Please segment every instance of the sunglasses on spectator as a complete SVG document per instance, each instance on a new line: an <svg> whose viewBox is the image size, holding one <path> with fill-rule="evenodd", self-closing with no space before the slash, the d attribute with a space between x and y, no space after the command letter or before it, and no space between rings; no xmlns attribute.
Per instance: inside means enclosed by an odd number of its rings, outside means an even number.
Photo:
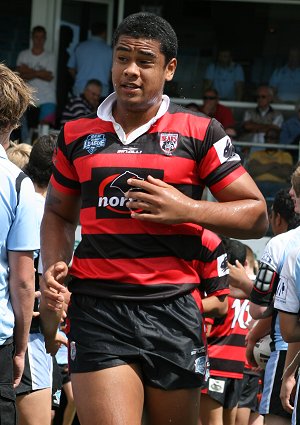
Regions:
<svg viewBox="0 0 300 425"><path fill-rule="evenodd" d="M216 100L217 98L217 96L203 96L203 99L206 100Z"/></svg>
<svg viewBox="0 0 300 425"><path fill-rule="evenodd" d="M267 98L267 95L257 95L258 100L260 98Z"/></svg>

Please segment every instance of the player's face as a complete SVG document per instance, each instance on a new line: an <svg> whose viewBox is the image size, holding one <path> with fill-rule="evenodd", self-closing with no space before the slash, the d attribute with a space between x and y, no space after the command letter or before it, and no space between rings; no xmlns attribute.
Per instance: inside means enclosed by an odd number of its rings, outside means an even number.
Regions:
<svg viewBox="0 0 300 425"><path fill-rule="evenodd" d="M116 90L118 100L117 104L128 110L144 111L154 107L159 106L165 82L172 80L176 67L177 62L175 58L171 60L167 65L165 62L165 57L160 51L160 45L158 41L149 39L136 39L126 35L120 37L117 44L114 49L112 72L112 79L115 92Z"/></svg>
<svg viewBox="0 0 300 425"><path fill-rule="evenodd" d="M294 211L299 214L300 212L300 197L297 197L296 193L293 186L292 186L289 192L290 196L294 203Z"/></svg>
<svg viewBox="0 0 300 425"><path fill-rule="evenodd" d="M99 104L100 99L101 95L101 88L98 86L94 84L90 84L84 91L84 96L86 99L95 110Z"/></svg>
<svg viewBox="0 0 300 425"><path fill-rule="evenodd" d="M46 36L44 32L42 31L37 31L32 34L32 38L33 46L37 48L41 48L43 47L46 40Z"/></svg>

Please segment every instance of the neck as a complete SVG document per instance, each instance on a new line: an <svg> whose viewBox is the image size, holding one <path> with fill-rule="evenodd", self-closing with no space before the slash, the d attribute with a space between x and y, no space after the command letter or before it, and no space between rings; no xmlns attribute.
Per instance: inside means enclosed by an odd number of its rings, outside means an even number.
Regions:
<svg viewBox="0 0 300 425"><path fill-rule="evenodd" d="M156 104L152 107L144 111L139 111L133 110L133 111L123 108L122 105L115 103L112 113L114 118L117 123L121 125L126 135L130 134L131 132L150 121L157 113L161 104L162 103Z"/></svg>
<svg viewBox="0 0 300 425"><path fill-rule="evenodd" d="M7 130L0 134L0 143L4 148L6 151L9 147L10 143L10 139L11 131L13 130Z"/></svg>
<svg viewBox="0 0 300 425"><path fill-rule="evenodd" d="M47 187L42 187L38 185L35 182L34 184L35 192L40 194L41 195L45 198L46 198L47 191Z"/></svg>

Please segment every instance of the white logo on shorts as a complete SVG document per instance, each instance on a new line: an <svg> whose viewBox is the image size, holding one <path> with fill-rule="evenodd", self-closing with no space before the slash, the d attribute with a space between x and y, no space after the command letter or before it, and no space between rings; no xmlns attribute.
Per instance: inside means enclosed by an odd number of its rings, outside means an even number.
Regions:
<svg viewBox="0 0 300 425"><path fill-rule="evenodd" d="M210 378L209 381L209 391L220 393L223 393L224 391L225 385L225 381L218 380L216 379Z"/></svg>
<svg viewBox="0 0 300 425"><path fill-rule="evenodd" d="M70 357L72 361L74 361L76 356L76 343L73 341L71 341L70 346Z"/></svg>

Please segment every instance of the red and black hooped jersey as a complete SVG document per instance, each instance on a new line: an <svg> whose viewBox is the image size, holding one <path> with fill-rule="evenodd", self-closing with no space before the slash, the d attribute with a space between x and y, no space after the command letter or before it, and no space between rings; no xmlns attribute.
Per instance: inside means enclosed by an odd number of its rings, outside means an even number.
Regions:
<svg viewBox="0 0 300 425"><path fill-rule="evenodd" d="M188 292L199 284L200 278L195 266L195 262L204 260L216 247L203 242L203 228L193 224L163 225L132 219L126 204L125 192L130 188L126 182L131 176L145 180L149 174L172 185L193 199L201 199L204 186L208 186L213 193L223 189L246 171L241 165L239 156L235 154L230 140L218 122L171 103L167 112L152 125L149 130L127 145L122 144L114 130L113 124L93 115L69 122L65 125L58 138L58 147L51 184L58 190L67 194L78 194L82 200L80 223L82 227L82 239L75 252L70 272L74 278L70 287L72 291L102 296L134 298L162 298ZM216 250L214 260L217 266L218 254Z"/></svg>
<svg viewBox="0 0 300 425"><path fill-rule="evenodd" d="M228 311L227 315L221 318L215 319L209 337L207 338L208 348L208 352L210 367L210 375L215 376L239 379L243 379L243 374L246 357L245 337L248 332L248 326L251 320L249 309L249 300L241 300L228 296Z"/></svg>

